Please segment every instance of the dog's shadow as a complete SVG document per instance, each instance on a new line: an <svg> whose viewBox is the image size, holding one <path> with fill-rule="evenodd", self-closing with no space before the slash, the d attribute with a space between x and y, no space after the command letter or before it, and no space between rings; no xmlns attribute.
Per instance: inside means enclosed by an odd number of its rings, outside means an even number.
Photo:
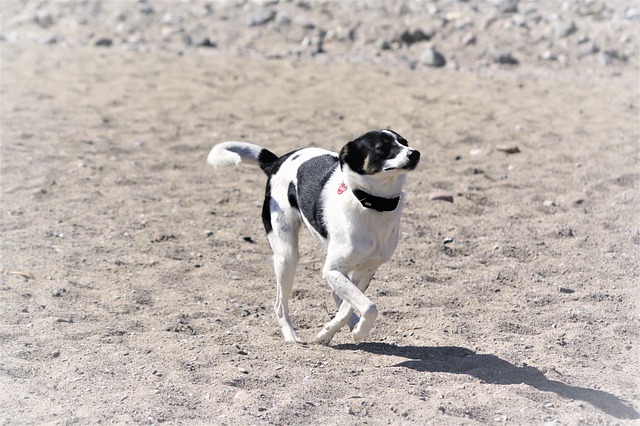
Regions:
<svg viewBox="0 0 640 426"><path fill-rule="evenodd" d="M342 350L358 350L380 355L386 355L406 358L408 359L393 366L407 368L421 372L443 372L457 374L466 374L477 378L486 383L500 385L525 384L542 391L553 392L564 398L583 401L588 403L608 414L619 419L640 419L640 414L634 408L611 393L582 387L572 386L559 381L548 379L539 369L529 366L518 367L492 354L479 354L471 350L461 347L398 346L385 343L362 343L357 345L351 344L336 345L336 348Z"/></svg>

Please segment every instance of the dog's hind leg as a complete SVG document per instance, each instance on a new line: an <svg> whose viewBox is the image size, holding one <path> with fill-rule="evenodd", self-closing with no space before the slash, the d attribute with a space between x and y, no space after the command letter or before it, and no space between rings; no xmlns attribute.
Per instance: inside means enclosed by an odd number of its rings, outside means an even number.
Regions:
<svg viewBox="0 0 640 426"><path fill-rule="evenodd" d="M303 341L297 334L290 319L288 303L292 290L297 265L299 257L298 244L298 238L300 223L299 218L291 218L292 214L287 215L281 211L276 213L272 213L271 219L274 226L268 237L273 253L274 268L277 282L277 293L274 307L276 315L284 337L287 342L296 342L303 343Z"/></svg>

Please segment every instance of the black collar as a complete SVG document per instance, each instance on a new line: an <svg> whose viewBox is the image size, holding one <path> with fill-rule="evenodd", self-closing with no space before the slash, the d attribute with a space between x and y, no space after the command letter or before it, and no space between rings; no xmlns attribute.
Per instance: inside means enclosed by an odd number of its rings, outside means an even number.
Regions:
<svg viewBox="0 0 640 426"><path fill-rule="evenodd" d="M372 195L365 192L359 189L353 189L352 192L360 202L365 208L374 209L380 212L392 211L396 209L398 205L400 200L400 196L393 198L385 198Z"/></svg>

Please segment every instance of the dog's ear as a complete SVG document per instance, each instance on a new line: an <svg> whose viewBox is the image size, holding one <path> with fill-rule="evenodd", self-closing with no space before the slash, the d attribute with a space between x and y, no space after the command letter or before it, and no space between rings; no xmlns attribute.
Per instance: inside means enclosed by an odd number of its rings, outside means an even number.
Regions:
<svg viewBox="0 0 640 426"><path fill-rule="evenodd" d="M344 146L341 150L339 155L340 159L341 169L345 170L344 169L344 164L348 165L351 170L359 174L364 174L363 165L364 167L365 158L362 152L358 147L356 141L351 141Z"/></svg>

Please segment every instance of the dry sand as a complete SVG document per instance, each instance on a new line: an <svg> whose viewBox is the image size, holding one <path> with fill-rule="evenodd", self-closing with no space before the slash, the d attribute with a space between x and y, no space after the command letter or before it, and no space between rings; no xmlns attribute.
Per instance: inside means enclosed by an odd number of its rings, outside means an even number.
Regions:
<svg viewBox="0 0 640 426"><path fill-rule="evenodd" d="M37 43L13 35L1 42L1 104L0 422L5 425L38 424L452 424L637 424L640 407L640 322L638 285L640 273L640 135L637 55L613 68L583 62L561 70L530 65L432 69L371 60L262 55L214 49L132 51L88 45ZM392 261L380 269L368 292L381 313L369 338L354 346L347 331L338 332L330 346L285 344L271 308L276 294L269 250L259 217L265 177L255 168L212 170L204 162L213 143L237 138L253 141L281 154L300 146L315 145L335 150L364 131L392 127L423 152L423 163L409 178L401 241ZM310 341L334 311L329 287L321 278L322 247L304 232L291 316L301 335ZM428 199L436 189L454 194L454 204ZM518 147L514 155L498 148Z"/></svg>

